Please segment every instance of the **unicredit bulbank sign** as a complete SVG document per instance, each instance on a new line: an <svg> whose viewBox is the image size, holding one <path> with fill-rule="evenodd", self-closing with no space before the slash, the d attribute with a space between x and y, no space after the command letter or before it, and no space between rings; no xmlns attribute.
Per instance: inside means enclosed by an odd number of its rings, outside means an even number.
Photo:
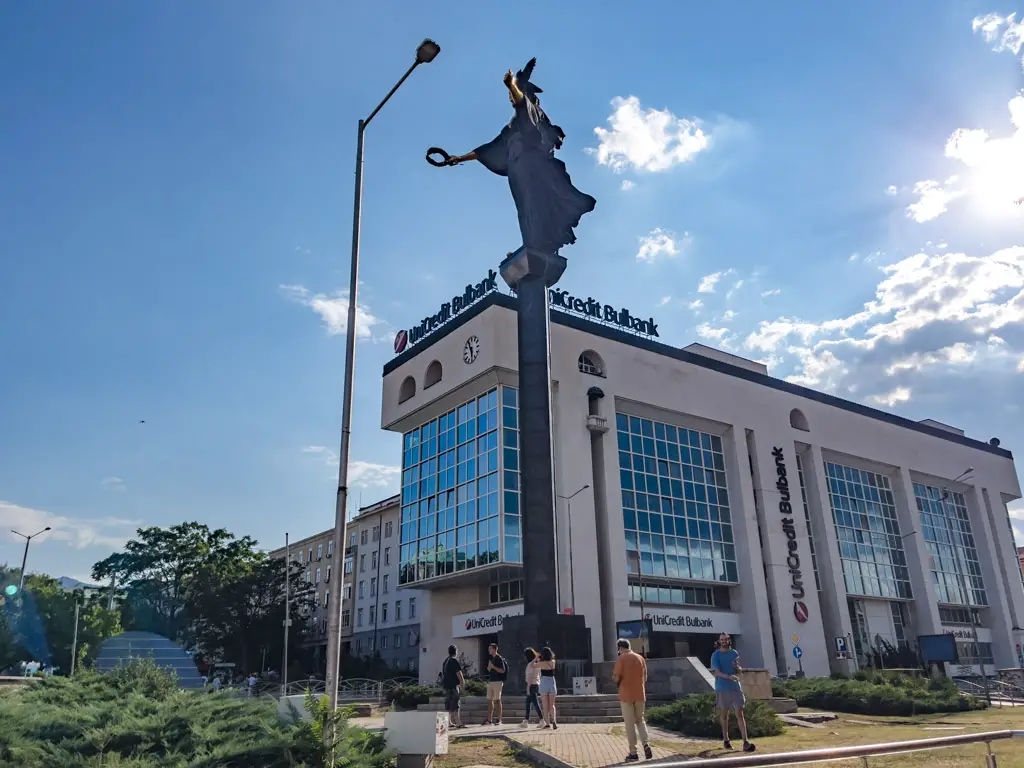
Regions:
<svg viewBox="0 0 1024 768"><path fill-rule="evenodd" d="M723 611L650 609L646 614L651 623L652 630L656 632L699 633L716 633L740 634L740 619L739 614Z"/></svg>
<svg viewBox="0 0 1024 768"><path fill-rule="evenodd" d="M496 608L476 611L458 615L452 617L452 637L455 638L499 633L506 617L522 615L525 611L522 602Z"/></svg>

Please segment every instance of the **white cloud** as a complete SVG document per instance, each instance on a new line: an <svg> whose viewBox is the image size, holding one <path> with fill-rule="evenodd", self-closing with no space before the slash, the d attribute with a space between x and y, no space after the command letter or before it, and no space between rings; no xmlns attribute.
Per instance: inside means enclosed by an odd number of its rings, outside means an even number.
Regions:
<svg viewBox="0 0 1024 768"><path fill-rule="evenodd" d="M933 180L918 181L912 193L919 196L917 202L909 204L906 209L907 216L917 222L922 223L936 219L948 210L948 204L954 200L966 194L965 190L953 188L952 184L956 183L958 177L954 176L944 184Z"/></svg>
<svg viewBox="0 0 1024 768"><path fill-rule="evenodd" d="M933 254L919 253L883 268L884 277L876 287L874 299L865 303L859 312L814 323L786 317L764 323L743 342L747 349L768 353L786 353L793 362L795 371L788 380L892 405L905 402L932 371L965 371L976 366L1012 366L1024 352L1024 246L1016 246L983 257L947 252Z"/></svg>
<svg viewBox="0 0 1024 768"><path fill-rule="evenodd" d="M663 296L659 301L657 306L662 307L668 304L672 300L672 296Z"/></svg>
<svg viewBox="0 0 1024 768"><path fill-rule="evenodd" d="M599 164L609 166L613 171L620 172L629 168L653 172L664 171L678 164L687 162L709 146L710 136L701 128L700 121L678 117L668 110L643 109L637 96L615 97L611 103L613 110L607 121L611 129L598 127L594 129L599 141L598 148L587 148L587 152L595 155Z"/></svg>
<svg viewBox="0 0 1024 768"><path fill-rule="evenodd" d="M673 258L686 248L691 239L689 233L684 232L681 238L673 232L659 228L655 228L648 234L639 238L640 246L635 258L639 262L653 263L659 260Z"/></svg>
<svg viewBox="0 0 1024 768"><path fill-rule="evenodd" d="M731 310L726 310L723 314L722 318L723 322L728 322L736 317L737 313Z"/></svg>
<svg viewBox="0 0 1024 768"><path fill-rule="evenodd" d="M136 527L141 524L141 520L129 520L113 517L91 518L73 518L0 500L0 535L11 541L24 543L24 539L9 532L13 529L30 536L48 526L53 529L39 537L39 543L49 540L62 542L76 549L91 547L101 547L118 550L130 537Z"/></svg>
<svg viewBox="0 0 1024 768"><path fill-rule="evenodd" d="M299 285L282 285L278 287L286 297L312 309L321 317L330 335L346 334L349 304L347 292L339 292L331 295L310 292L306 287ZM383 338L386 334L386 327L381 319L374 316L365 305L356 305L356 338L368 339L378 337Z"/></svg>
<svg viewBox="0 0 1024 768"><path fill-rule="evenodd" d="M886 188L885 194L888 196L895 196L898 192L897 186L891 185Z"/></svg>
<svg viewBox="0 0 1024 768"><path fill-rule="evenodd" d="M1016 13L1004 17L994 13L983 16L976 17L972 22L972 30L981 33L987 41L993 44L993 50L997 52L1010 52L1018 56L1024 46L1024 18L1019 22L1015 21ZM1024 66L1024 56L1021 60Z"/></svg>
<svg viewBox="0 0 1024 768"><path fill-rule="evenodd" d="M307 446L302 449L302 453L306 454L310 454L319 458L328 466L337 468L339 461L338 454L324 446L312 445L314 446Z"/></svg>
<svg viewBox="0 0 1024 768"><path fill-rule="evenodd" d="M767 297L781 294L781 289L776 288L774 289L769 289L761 292L761 297Z"/></svg>
<svg viewBox="0 0 1024 768"><path fill-rule="evenodd" d="M127 490L127 488L124 482L120 477L107 477L101 480L100 485L105 489L114 491L123 492Z"/></svg>
<svg viewBox="0 0 1024 768"><path fill-rule="evenodd" d="M716 272L703 276L699 282L697 290L700 293L713 293L718 282L724 277L734 273L734 269L729 269L722 271Z"/></svg>
<svg viewBox="0 0 1024 768"><path fill-rule="evenodd" d="M688 308L696 311L700 309L704 306L703 301L699 299L695 299L687 304Z"/></svg>
<svg viewBox="0 0 1024 768"><path fill-rule="evenodd" d="M351 485L367 488L384 488L396 485L401 473L401 468L397 466L378 464L362 461L351 461L349 467L349 481Z"/></svg>
<svg viewBox="0 0 1024 768"><path fill-rule="evenodd" d="M744 280L740 279L726 292L726 299L730 299L734 294L742 288L744 284Z"/></svg>
<svg viewBox="0 0 1024 768"><path fill-rule="evenodd" d="M622 181L621 188L624 191L629 191L635 187L635 183L628 179Z"/></svg>
<svg viewBox="0 0 1024 768"><path fill-rule="evenodd" d="M705 322L697 326L696 330L698 335L703 339L714 342L720 346L724 347L728 345L728 338L730 335L730 330L724 327L718 328L712 327L709 323Z"/></svg>

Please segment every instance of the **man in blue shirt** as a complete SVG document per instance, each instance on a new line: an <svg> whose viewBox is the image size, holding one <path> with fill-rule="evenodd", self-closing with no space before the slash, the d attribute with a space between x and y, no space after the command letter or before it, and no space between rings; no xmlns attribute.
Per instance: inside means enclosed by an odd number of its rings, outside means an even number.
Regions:
<svg viewBox="0 0 1024 768"><path fill-rule="evenodd" d="M745 699L738 676L741 669L738 663L738 652L732 649L731 637L726 633L721 633L718 642L718 648L711 656L711 671L715 678L716 704L719 712L723 735L724 748L732 749L729 735L730 711L734 709L743 743L743 752L753 752L756 748L748 739L747 726L744 715Z"/></svg>

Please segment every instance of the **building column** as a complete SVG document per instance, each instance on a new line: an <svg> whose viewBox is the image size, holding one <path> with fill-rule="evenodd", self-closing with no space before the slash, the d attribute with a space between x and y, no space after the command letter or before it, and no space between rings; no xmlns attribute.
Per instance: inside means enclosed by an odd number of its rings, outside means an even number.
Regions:
<svg viewBox="0 0 1024 768"><path fill-rule="evenodd" d="M811 522L811 531L815 544L815 552L821 589L819 597L826 633L826 640L829 644L830 667L835 673L850 674L856 670L853 643L853 628L847 605L847 593L824 465L823 457L819 445L809 445L801 455L802 466ZM847 648L850 658L846 660L836 659L835 637L847 638Z"/></svg>
<svg viewBox="0 0 1024 768"><path fill-rule="evenodd" d="M750 627L750 633L745 631L742 651L747 666L759 666L767 669L774 675L780 673L774 649L773 631L769 607L769 599L763 560L754 485L751 475L751 461L744 428L733 425L723 437L723 450L726 456L727 485L730 492L730 511L733 525L738 574L740 585L738 602L744 628Z"/></svg>
<svg viewBox="0 0 1024 768"><path fill-rule="evenodd" d="M915 635L942 633L938 610L938 602L932 579L932 559L921 531L921 523L911 476L907 467L900 467L893 479L893 491L901 537L909 571L913 600L911 607L913 618L913 631Z"/></svg>
<svg viewBox="0 0 1024 768"><path fill-rule="evenodd" d="M988 602L987 623L992 633L992 646L996 669L1018 666L1015 642L1012 599L1007 591L1004 577L1006 573L998 528L992 522L992 513L989 489L975 485L965 495L968 501L968 513L978 553ZM986 674L991 675L996 671L987 667ZM1010 560L1009 566L1018 564ZM1019 587L1021 580L1015 579ZM1009 530L1003 535L1008 538ZM1011 579L1016 573L1011 572Z"/></svg>

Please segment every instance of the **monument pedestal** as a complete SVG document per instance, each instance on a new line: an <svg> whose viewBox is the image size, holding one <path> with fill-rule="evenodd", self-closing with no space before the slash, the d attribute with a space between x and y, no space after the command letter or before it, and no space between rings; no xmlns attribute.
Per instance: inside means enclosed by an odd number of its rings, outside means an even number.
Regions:
<svg viewBox="0 0 1024 768"><path fill-rule="evenodd" d="M591 656L590 632L582 615L561 615L559 604L557 550L555 544L555 500L552 445L549 300L548 291L561 277L568 263L563 257L523 247L508 256L500 266L501 277L518 296L519 430L523 555L524 615L506 618L499 634L499 645L506 657L520 660L523 648L550 646L558 659L570 659L589 663Z"/></svg>

